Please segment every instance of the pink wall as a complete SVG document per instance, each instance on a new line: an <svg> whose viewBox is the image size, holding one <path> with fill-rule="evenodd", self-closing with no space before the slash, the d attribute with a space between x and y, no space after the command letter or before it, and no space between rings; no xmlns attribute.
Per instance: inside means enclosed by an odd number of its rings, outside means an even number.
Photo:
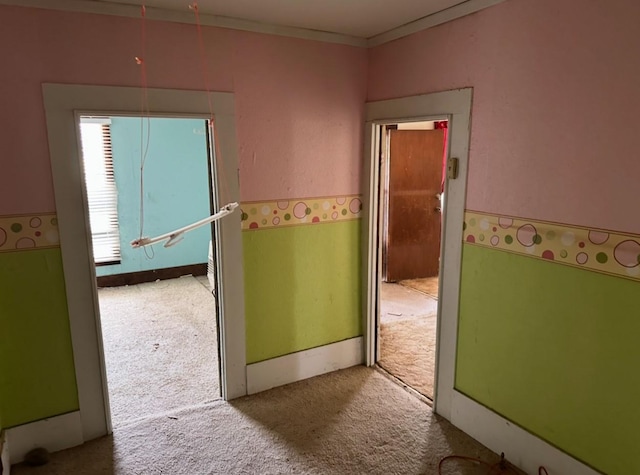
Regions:
<svg viewBox="0 0 640 475"><path fill-rule="evenodd" d="M241 199L245 201L358 193L362 142L362 114L365 97L367 53L360 48L206 27L204 33L213 90L235 92L241 181ZM133 58L140 54L140 21L136 19L50 11L15 7L0 7L0 59L3 72L0 76L0 161L0 215L55 211L41 90L42 82L130 86L139 86L139 70ZM195 26L173 23L147 22L149 87L183 89L203 89Z"/></svg>
<svg viewBox="0 0 640 475"><path fill-rule="evenodd" d="M640 108L640 35L637 24L640 17L640 3L635 0L606 1L602 0L509 0L478 13L370 50L369 87L368 100L376 100L471 86L474 90L469 180L467 204L469 209L640 233L637 192L640 173L640 133L636 130Z"/></svg>

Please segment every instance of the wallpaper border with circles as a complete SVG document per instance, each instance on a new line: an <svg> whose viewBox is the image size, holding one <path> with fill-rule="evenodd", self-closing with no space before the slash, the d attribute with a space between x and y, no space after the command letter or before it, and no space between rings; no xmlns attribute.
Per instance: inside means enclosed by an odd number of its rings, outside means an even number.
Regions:
<svg viewBox="0 0 640 475"><path fill-rule="evenodd" d="M55 213L36 213L38 214L0 216L0 252L13 252L47 248L55 248L59 247L59 236L57 216Z"/></svg>
<svg viewBox="0 0 640 475"><path fill-rule="evenodd" d="M292 199L246 202L241 203L242 231L279 228L300 225L308 225L353 220L361 217L362 205L361 195L343 195L339 196Z"/></svg>
<svg viewBox="0 0 640 475"><path fill-rule="evenodd" d="M464 227L464 242L470 245L481 246L547 260L566 265L640 281L640 235L600 229L581 227L569 225L467 210L465 214Z"/></svg>

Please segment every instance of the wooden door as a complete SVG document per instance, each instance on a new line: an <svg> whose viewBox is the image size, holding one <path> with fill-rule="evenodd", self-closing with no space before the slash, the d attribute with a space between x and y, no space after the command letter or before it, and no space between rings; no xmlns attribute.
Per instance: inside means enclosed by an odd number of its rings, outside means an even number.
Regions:
<svg viewBox="0 0 640 475"><path fill-rule="evenodd" d="M441 234L441 204L439 198L441 191L444 142L444 130L390 130L387 229L385 256L386 280L392 282L399 280L437 276L439 271L440 240Z"/></svg>

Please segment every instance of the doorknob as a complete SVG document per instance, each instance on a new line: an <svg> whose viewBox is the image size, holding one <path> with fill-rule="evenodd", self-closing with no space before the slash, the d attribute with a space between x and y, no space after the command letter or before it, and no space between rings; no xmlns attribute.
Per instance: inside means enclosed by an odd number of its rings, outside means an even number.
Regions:
<svg viewBox="0 0 640 475"><path fill-rule="evenodd" d="M441 207L436 207L433 209L437 212L441 212L442 211Z"/></svg>

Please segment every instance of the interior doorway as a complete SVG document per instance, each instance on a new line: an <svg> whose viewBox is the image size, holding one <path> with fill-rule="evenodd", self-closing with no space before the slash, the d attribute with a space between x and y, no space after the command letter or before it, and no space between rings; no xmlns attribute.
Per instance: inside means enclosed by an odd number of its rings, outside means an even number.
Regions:
<svg viewBox="0 0 640 475"><path fill-rule="evenodd" d="M185 118L81 115L79 119L83 178L87 201L100 319L112 427L221 398L218 340L217 303L215 297L216 265L215 227L206 225L183 236L183 243L167 248L161 244L135 249L129 244L135 239L162 234L213 214L216 209L212 137L209 120Z"/></svg>
<svg viewBox="0 0 640 475"><path fill-rule="evenodd" d="M377 321L377 364L399 381L430 400L434 399L435 369L443 198L447 143L447 120L407 122L383 125L381 131L380 210L381 230L379 243L382 253L380 279L380 302Z"/></svg>
<svg viewBox="0 0 640 475"><path fill-rule="evenodd" d="M87 204L83 184L78 124L80 116L97 114L106 115L114 114L135 116L140 114L140 89L136 87L95 86L58 84L42 84L43 95L62 258L79 407L73 415L73 429L78 436L77 440L88 441L107 434L110 430L105 367L92 252L88 235L89 223ZM218 308L221 391L224 401L246 395L246 338L244 314L243 261L240 214L234 213L214 223L218 261L214 263L218 275L216 292ZM238 148L236 138L235 98L233 93L163 89L149 89L149 115L160 117L165 116L210 119L215 120L216 140L215 169L216 183L224 184L229 202L239 202L239 183L236 174L224 174L224 170L238 170Z"/></svg>
<svg viewBox="0 0 640 475"><path fill-rule="evenodd" d="M383 129L385 125L421 121L447 120L447 163L442 200L442 227L438 297L435 377L433 411L458 425L467 426L467 419L458 420L458 414L470 407L481 412L482 408L476 405L455 389L455 373L464 215L466 202L466 180L468 167L471 111L473 89L467 88L371 102L367 103L365 109L365 159L363 163L364 184L363 193L363 231L362 240L365 361L368 366L376 365L379 359L378 330L379 321L382 250L380 243L381 227L381 161L384 156L384 139Z"/></svg>

